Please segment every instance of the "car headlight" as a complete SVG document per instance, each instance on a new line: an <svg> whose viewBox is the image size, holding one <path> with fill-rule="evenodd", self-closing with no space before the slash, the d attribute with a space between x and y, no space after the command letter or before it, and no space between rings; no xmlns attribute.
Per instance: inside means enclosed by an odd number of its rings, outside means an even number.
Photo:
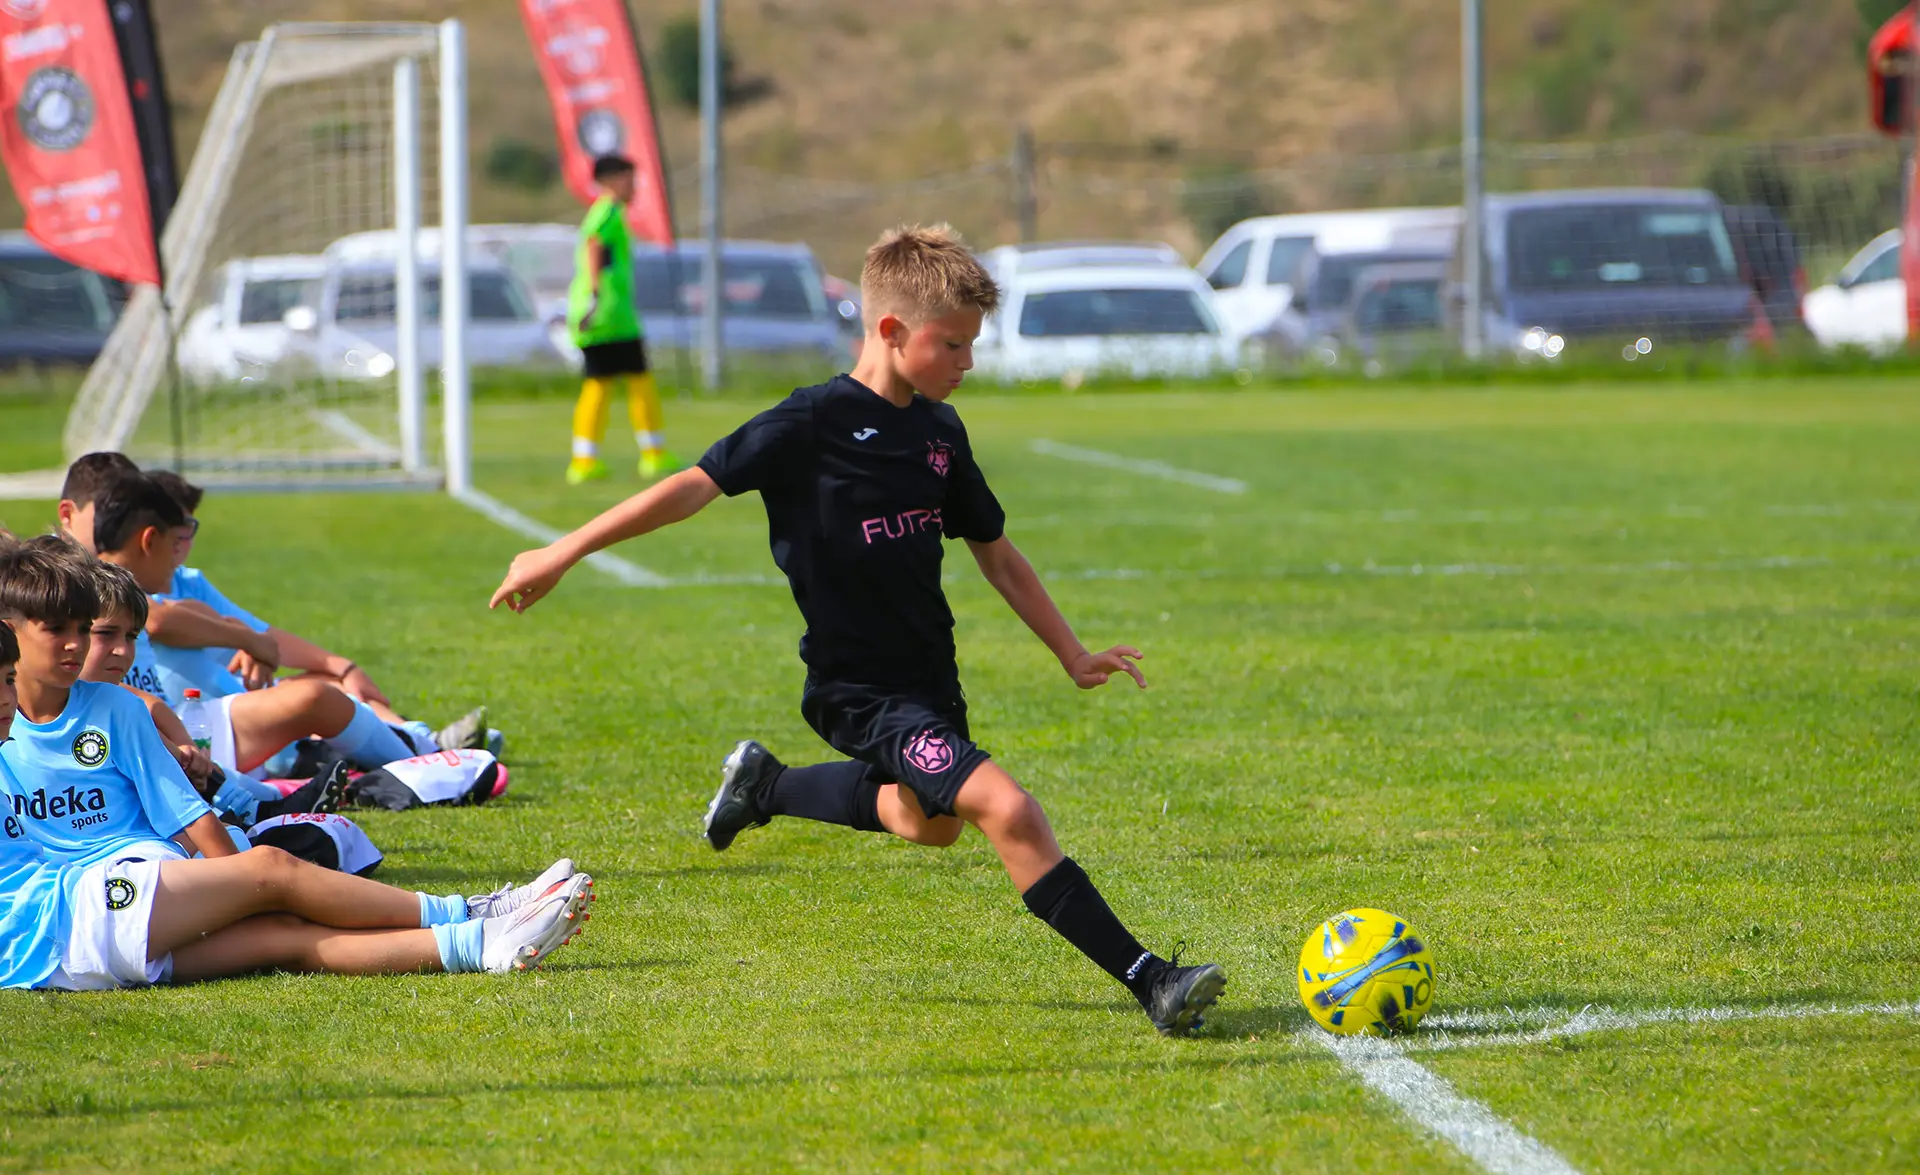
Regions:
<svg viewBox="0 0 1920 1175"><path fill-rule="evenodd" d="M395 359L389 354L383 351L376 351L367 358L365 369L368 375L373 378L383 378L393 373L396 367Z"/></svg>
<svg viewBox="0 0 1920 1175"><path fill-rule="evenodd" d="M1526 353L1550 359L1556 358L1564 351L1566 344L1564 337L1543 327L1535 326L1527 329L1520 334L1518 341L1519 347Z"/></svg>

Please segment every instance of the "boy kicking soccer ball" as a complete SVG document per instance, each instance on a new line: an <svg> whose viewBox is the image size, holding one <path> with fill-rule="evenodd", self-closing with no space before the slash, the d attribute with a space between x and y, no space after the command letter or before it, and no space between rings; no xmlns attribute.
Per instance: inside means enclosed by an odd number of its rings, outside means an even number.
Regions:
<svg viewBox="0 0 1920 1175"><path fill-rule="evenodd" d="M547 547L519 555L490 603L521 612L548 595L573 563L607 546L686 519L722 495L759 490L768 515L772 551L808 624L799 651L809 670L800 709L812 728L849 760L787 768L757 742L742 741L728 759L704 827L714 849L726 849L740 832L782 814L897 835L916 843L947 847L971 823L990 841L1029 909L1131 991L1161 1032L1176 1036L1196 1029L1226 984L1218 965L1183 966L1148 952L1118 920L1080 865L1065 857L1038 802L971 740L955 659L953 617L941 587L942 538L965 538L981 572L1084 690L1124 673L1145 687L1132 647L1090 652L1079 642L1025 558L1004 535L1004 513L976 463L959 417L945 402L972 366L971 349L984 317L998 307L998 288L951 230L944 226L890 231L869 251L861 279L867 337L853 373L795 393L713 445L696 466L644 491Z"/></svg>

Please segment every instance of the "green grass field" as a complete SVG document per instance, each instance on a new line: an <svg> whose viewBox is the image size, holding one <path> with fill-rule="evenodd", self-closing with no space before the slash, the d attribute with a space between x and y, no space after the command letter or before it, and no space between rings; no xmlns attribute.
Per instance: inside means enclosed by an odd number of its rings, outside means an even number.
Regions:
<svg viewBox="0 0 1920 1175"><path fill-rule="evenodd" d="M1065 843L1147 944L1225 963L1232 983L1201 1039L1161 1040L1120 989L1028 915L976 834L944 852L783 820L713 854L698 821L732 741L757 735L793 762L825 756L798 716L797 614L768 562L758 501L738 500L618 553L681 585L638 590L585 567L527 617L486 614L484 600L524 540L440 495L212 497L196 558L234 598L359 657L402 707L436 720L481 700L509 732L513 790L484 809L365 815L394 885L460 891L525 877L566 852L601 879L591 931L538 977L262 977L173 990L0 997L0 1170L1475 1171L1485 1167L1366 1084L1299 1009L1291 975L1303 936L1335 910L1379 904L1426 932L1440 969L1434 1021L1398 1053L1581 1172L1910 1171L1920 1167L1920 940L1906 928L1920 882L1920 400L1911 381L1855 380L1649 387L1021 397L962 394L957 403L1024 547L1087 642L1139 644L1153 688L1077 692L956 550L949 572L976 735L1046 804ZM530 400L479 406L480 487L551 526L573 525L633 486L562 487L567 405ZM1589 1004L1624 1013L1817 1005L1837 1014L1653 1023L1525 1037L1489 1024L1564 1025ZM670 439L693 455L751 407L738 401L671 407ZM10 458L58 414L0 407ZM1157 476L1139 461L1245 482L1244 494ZM9 526L41 525L50 504L3 503ZM1120 460L1104 466L1035 451L1036 440Z"/></svg>

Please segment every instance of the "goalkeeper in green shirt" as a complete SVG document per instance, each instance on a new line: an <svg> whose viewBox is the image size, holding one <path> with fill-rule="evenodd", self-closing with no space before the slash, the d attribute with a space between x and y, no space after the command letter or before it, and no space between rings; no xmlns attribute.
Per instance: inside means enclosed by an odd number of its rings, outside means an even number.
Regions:
<svg viewBox="0 0 1920 1175"><path fill-rule="evenodd" d="M595 160L593 175L600 192L583 221L576 257L576 273L569 292L568 321L573 342L582 350L585 381L574 413L572 453L566 480L573 486L608 475L598 450L608 422L613 380L625 378L630 416L640 453L639 474L649 481L677 471L677 461L663 448L661 401L648 362L634 297L632 249L624 213L635 192L636 170L631 159L611 154Z"/></svg>

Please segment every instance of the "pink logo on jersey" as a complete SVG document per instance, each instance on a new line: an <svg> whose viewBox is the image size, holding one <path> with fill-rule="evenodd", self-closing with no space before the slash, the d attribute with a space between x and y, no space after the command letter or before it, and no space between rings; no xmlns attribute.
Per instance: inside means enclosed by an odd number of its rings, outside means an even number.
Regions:
<svg viewBox="0 0 1920 1175"><path fill-rule="evenodd" d="M954 450L944 442L935 441L928 444L927 460L929 465L936 474L944 479L950 471Z"/></svg>
<svg viewBox="0 0 1920 1175"><path fill-rule="evenodd" d="M864 542L870 546L877 538L897 539L916 534L941 531L942 525L941 512L937 510L911 509L891 518L876 518L865 520L861 525Z"/></svg>
<svg viewBox="0 0 1920 1175"><path fill-rule="evenodd" d="M928 774L941 774L951 767L954 759L953 752L946 740L928 730L922 732L911 741L906 749L906 757L913 766Z"/></svg>

